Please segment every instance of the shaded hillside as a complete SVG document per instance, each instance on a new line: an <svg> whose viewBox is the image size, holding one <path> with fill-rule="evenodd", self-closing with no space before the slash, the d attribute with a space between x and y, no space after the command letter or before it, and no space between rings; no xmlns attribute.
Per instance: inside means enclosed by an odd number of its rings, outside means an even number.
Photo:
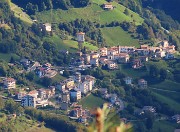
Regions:
<svg viewBox="0 0 180 132"><path fill-rule="evenodd" d="M159 9L165 11L165 13L173 17L174 19L179 21L180 23L180 16L179 14L180 10L179 5L180 7L180 1L178 0L142 0L144 8L145 7L150 6L156 9Z"/></svg>

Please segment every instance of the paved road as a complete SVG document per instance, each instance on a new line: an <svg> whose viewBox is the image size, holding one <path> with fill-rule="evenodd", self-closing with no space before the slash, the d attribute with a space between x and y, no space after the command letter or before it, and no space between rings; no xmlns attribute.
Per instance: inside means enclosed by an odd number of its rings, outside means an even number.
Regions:
<svg viewBox="0 0 180 132"><path fill-rule="evenodd" d="M161 89L150 87L148 88L153 89L166 92L179 93L180 93L180 92L171 90L167 90Z"/></svg>

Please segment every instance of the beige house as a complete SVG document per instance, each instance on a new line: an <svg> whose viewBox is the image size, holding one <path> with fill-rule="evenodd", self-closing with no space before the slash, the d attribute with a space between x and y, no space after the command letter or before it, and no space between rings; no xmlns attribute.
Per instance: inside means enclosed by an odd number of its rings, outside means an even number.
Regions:
<svg viewBox="0 0 180 132"><path fill-rule="evenodd" d="M107 3L103 4L103 9L108 10L112 10L114 8L112 4L110 3Z"/></svg>
<svg viewBox="0 0 180 132"><path fill-rule="evenodd" d="M80 32L76 34L77 36L77 41L80 42L84 42L85 40L85 33L84 32Z"/></svg>
<svg viewBox="0 0 180 132"><path fill-rule="evenodd" d="M122 53L118 54L118 56L115 56L115 59L120 63L128 63L130 58L129 54L125 53Z"/></svg>
<svg viewBox="0 0 180 132"><path fill-rule="evenodd" d="M16 80L13 78L5 78L3 81L3 82L5 89L12 89L16 88Z"/></svg>
<svg viewBox="0 0 180 132"><path fill-rule="evenodd" d="M107 56L107 48L105 46L104 48L100 48L99 51L100 56Z"/></svg>
<svg viewBox="0 0 180 132"><path fill-rule="evenodd" d="M73 88L74 86L74 80L71 78L67 78L69 79L64 80L61 82L61 86L63 86L65 85L65 88L69 90ZM62 87L62 88L63 88L64 87Z"/></svg>
<svg viewBox="0 0 180 132"><path fill-rule="evenodd" d="M107 61L107 65L108 69L113 70L113 69L117 69L118 67L118 65L113 61Z"/></svg>

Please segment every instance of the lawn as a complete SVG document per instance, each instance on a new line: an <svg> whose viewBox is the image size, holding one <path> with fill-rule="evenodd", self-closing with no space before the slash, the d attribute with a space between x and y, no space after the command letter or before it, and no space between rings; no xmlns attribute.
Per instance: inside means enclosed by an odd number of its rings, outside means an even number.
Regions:
<svg viewBox="0 0 180 132"><path fill-rule="evenodd" d="M74 41L69 39L70 40L64 40L60 39L60 37L56 35L51 36L42 38L45 40L43 41L47 41L51 42L56 45L58 50L62 50L67 49L71 52L74 52L78 50L78 42ZM88 48L87 49L92 50L96 50L99 48L95 46L94 45L87 42L86 42L82 45Z"/></svg>
<svg viewBox="0 0 180 132"><path fill-rule="evenodd" d="M59 82L65 79L65 77L61 76L58 72L56 76L52 78L53 80L53 82Z"/></svg>
<svg viewBox="0 0 180 132"><path fill-rule="evenodd" d="M0 122L4 122L6 119L6 115L5 114L0 112Z"/></svg>
<svg viewBox="0 0 180 132"><path fill-rule="evenodd" d="M10 61L11 57L14 57L15 61L16 60L20 59L19 56L15 55L17 54L11 54L13 53L8 54L0 53L0 59L4 60L8 62Z"/></svg>
<svg viewBox="0 0 180 132"><path fill-rule="evenodd" d="M132 22L134 18L137 24L141 24L143 21L143 19L137 14L136 13L129 10L130 14L128 16L123 13L125 8L125 7L121 5L116 2L112 2L113 5L117 7L115 9L110 11L106 11L101 8L101 5L107 1L103 0L92 0L92 4L86 7L82 8L71 8L67 10L63 10L59 9L55 10L52 10L52 14L50 10L48 11L39 12L35 15L40 22L55 22L60 23L58 22L72 21L78 18L79 19L90 20L94 22L98 22L102 24L109 23L113 21L117 21L121 22L124 21L128 21ZM134 16L132 17L131 18L131 13ZM51 16L52 17L47 17L47 16Z"/></svg>
<svg viewBox="0 0 180 132"><path fill-rule="evenodd" d="M180 92L178 93L172 92L162 91L154 89L153 88L153 92L154 92L161 95L169 98L179 103L180 101L180 95L179 97L180 93Z"/></svg>
<svg viewBox="0 0 180 132"><path fill-rule="evenodd" d="M101 107L106 101L102 99L99 97L95 96L92 94L90 94L90 95L82 99L79 104L83 105L83 108L87 108L86 107L89 109L93 109L99 107Z"/></svg>
<svg viewBox="0 0 180 132"><path fill-rule="evenodd" d="M157 121L153 123L155 124L154 125L151 131L154 132L160 132L158 131L165 132L173 132L176 127L176 125L168 121Z"/></svg>
<svg viewBox="0 0 180 132"><path fill-rule="evenodd" d="M148 74L146 70L144 69L135 69L129 68L131 67L127 64L121 64L120 66L119 64L120 71L121 71L126 74L126 75L134 78L138 78L138 79L142 77L147 75Z"/></svg>
<svg viewBox="0 0 180 132"><path fill-rule="evenodd" d="M180 92L180 83L178 83L168 80L166 80L162 82L154 85L151 85L151 87L165 90L177 91Z"/></svg>
<svg viewBox="0 0 180 132"><path fill-rule="evenodd" d="M159 94L156 92L152 92L152 93L157 99L159 101L163 103L164 103L168 104L171 108L172 109L180 112L180 103L170 98L172 97L168 96L165 96L161 94Z"/></svg>
<svg viewBox="0 0 180 132"><path fill-rule="evenodd" d="M55 131L49 128L43 127L34 127L30 129L25 132L55 132Z"/></svg>
<svg viewBox="0 0 180 132"><path fill-rule="evenodd" d="M167 69L169 68L167 62L164 60L160 60L156 62L154 61L148 61L146 64L147 66L152 65L154 65L160 69L162 68Z"/></svg>
<svg viewBox="0 0 180 132"><path fill-rule="evenodd" d="M24 11L23 13L22 9L13 3L10 3L11 10L13 11L15 16L18 18L19 18L23 21L29 24L32 24L33 22L29 15L27 15Z"/></svg>
<svg viewBox="0 0 180 132"><path fill-rule="evenodd" d="M120 27L107 27L105 28L101 28L102 34L103 34L103 38L104 38L108 46L109 45L115 45L128 46L132 46L139 47L139 43L138 39L136 39L132 38L130 34L127 34L129 33L125 31Z"/></svg>
<svg viewBox="0 0 180 132"><path fill-rule="evenodd" d="M72 47L76 49L78 49L78 42L71 40L65 40L63 41L67 46ZM98 48L98 47L93 45L93 44L87 42L83 43L82 47L83 46L84 48L84 45L87 49L92 50L97 50Z"/></svg>

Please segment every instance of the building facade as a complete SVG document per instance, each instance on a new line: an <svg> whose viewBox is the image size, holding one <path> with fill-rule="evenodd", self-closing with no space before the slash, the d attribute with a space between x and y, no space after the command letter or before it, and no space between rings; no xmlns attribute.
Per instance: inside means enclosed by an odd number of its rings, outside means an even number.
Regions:
<svg viewBox="0 0 180 132"><path fill-rule="evenodd" d="M21 103L21 105L24 107L34 107L35 109L36 105L36 98L31 95L26 95L22 98Z"/></svg>

